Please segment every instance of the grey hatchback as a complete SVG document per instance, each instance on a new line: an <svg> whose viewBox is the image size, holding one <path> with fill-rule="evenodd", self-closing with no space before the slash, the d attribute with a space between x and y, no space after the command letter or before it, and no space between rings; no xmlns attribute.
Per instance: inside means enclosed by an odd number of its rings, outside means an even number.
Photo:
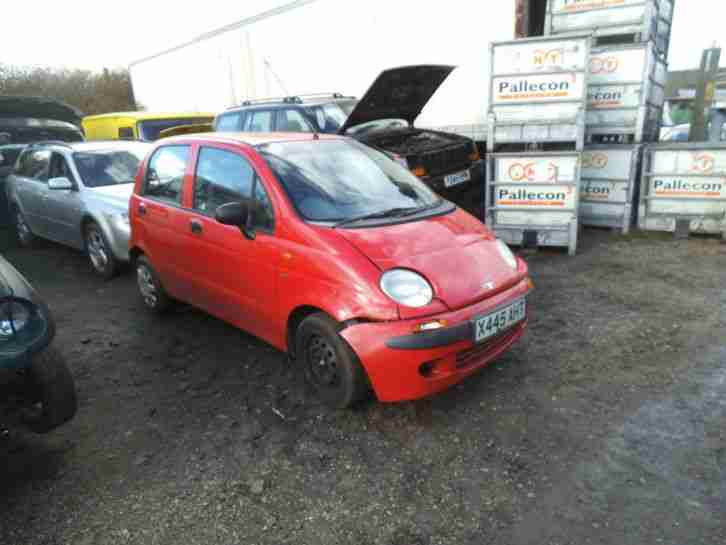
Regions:
<svg viewBox="0 0 726 545"><path fill-rule="evenodd" d="M94 270L104 278L111 278L117 273L120 265L129 259L128 243L130 232L128 217L128 205L138 168L151 146L147 143L117 141L74 143L50 142L30 145L22 152L6 182L7 200L15 227L19 244L26 247L32 246L37 236L87 251Z"/></svg>

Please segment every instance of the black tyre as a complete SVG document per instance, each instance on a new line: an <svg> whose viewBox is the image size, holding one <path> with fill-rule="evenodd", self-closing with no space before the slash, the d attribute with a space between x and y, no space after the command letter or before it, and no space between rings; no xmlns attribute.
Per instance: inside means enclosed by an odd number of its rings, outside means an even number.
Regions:
<svg viewBox="0 0 726 545"><path fill-rule="evenodd" d="M119 267L119 263L112 251L102 230L96 223L91 221L86 224L84 230L84 241L86 250L94 272L105 279L111 279L118 273Z"/></svg>
<svg viewBox="0 0 726 545"><path fill-rule="evenodd" d="M31 248L36 244L37 238L33 233L23 214L17 206L12 207L13 217L13 221L15 233L15 239L19 246L26 248Z"/></svg>
<svg viewBox="0 0 726 545"><path fill-rule="evenodd" d="M366 397L369 390L367 376L357 357L348 344L339 335L340 325L324 313L316 313L305 318L298 328L296 335L296 360L303 365L306 378L322 400L328 405L334 408L347 408Z"/></svg>
<svg viewBox="0 0 726 545"><path fill-rule="evenodd" d="M26 410L23 415L23 420L30 430L39 433L46 433L71 420L76 413L77 407L77 399L74 381L63 356L52 346L34 357L28 377L32 398L35 403L34 409Z"/></svg>
<svg viewBox="0 0 726 545"><path fill-rule="evenodd" d="M147 258L142 255L137 258L135 265L138 286L140 294L145 305L148 309L158 313L162 313L168 309L171 304L171 299L166 292L163 287L156 272Z"/></svg>

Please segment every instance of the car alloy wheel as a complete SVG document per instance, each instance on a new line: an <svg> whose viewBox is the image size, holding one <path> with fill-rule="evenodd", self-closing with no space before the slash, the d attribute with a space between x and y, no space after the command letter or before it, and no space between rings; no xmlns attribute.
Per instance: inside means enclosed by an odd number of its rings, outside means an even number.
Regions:
<svg viewBox="0 0 726 545"><path fill-rule="evenodd" d="M333 388L337 387L340 381L337 358L334 347L329 343L321 335L313 335L308 341L306 358L310 373L309 375L318 387L327 388Z"/></svg>
<svg viewBox="0 0 726 545"><path fill-rule="evenodd" d="M143 300L148 307L152 309L156 309L159 299L158 292L154 278L150 270L143 264L139 264L137 267L137 284Z"/></svg>
<svg viewBox="0 0 726 545"><path fill-rule="evenodd" d="M86 237L86 244L90 260L94 268L100 273L105 273L109 263L109 257L104 238L100 231L95 226L88 229Z"/></svg>

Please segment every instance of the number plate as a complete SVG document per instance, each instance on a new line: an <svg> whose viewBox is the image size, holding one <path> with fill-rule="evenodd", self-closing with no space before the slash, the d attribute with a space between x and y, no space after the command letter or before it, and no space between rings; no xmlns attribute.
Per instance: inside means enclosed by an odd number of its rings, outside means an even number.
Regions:
<svg viewBox="0 0 726 545"><path fill-rule="evenodd" d="M444 185L448 188L471 180L471 175L469 170L465 170L454 174L448 175L444 177Z"/></svg>
<svg viewBox="0 0 726 545"><path fill-rule="evenodd" d="M480 343L498 334L526 318L526 300L523 298L501 309L481 317L474 318L474 343Z"/></svg>

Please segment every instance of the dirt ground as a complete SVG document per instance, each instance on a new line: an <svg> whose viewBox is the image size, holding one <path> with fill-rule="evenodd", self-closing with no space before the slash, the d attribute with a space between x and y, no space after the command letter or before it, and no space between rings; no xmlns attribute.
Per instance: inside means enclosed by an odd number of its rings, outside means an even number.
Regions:
<svg viewBox="0 0 726 545"><path fill-rule="evenodd" d="M92 275L83 255L49 243L33 251L11 249L2 253L31 280L48 301L58 320L57 344L69 360L79 388L80 410L74 421L47 436L34 436L9 425L0 438L0 539L3 545L180 544L402 545L457 544L674 544L726 544L726 246L705 237L678 242L668 235L617 236L604 231L587 231L575 259L555 250L527 255L537 288L530 298L531 326L522 342L495 364L443 395L413 403L383 405L370 401L352 411L336 412L321 406L301 383L299 373L279 351L202 313L182 306L163 319L144 312L131 273L106 283Z"/></svg>

